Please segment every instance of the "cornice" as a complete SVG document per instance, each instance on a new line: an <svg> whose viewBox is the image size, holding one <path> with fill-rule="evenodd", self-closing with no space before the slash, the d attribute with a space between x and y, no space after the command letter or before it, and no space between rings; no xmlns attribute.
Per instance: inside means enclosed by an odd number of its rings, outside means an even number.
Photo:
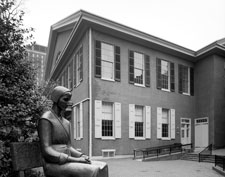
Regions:
<svg viewBox="0 0 225 177"><path fill-rule="evenodd" d="M55 73L57 68L62 64L61 58L64 58L67 54L71 41L74 41L75 37L78 38L83 33L84 33L87 28L96 28L101 29L106 31L103 32L113 32L117 35L121 37L127 36L130 40L137 39L136 41L139 41L140 44L152 46L156 49L177 56L181 56L181 58L194 62L206 55L211 54L214 50L218 53L225 52L225 46L223 46L225 42L225 38L217 41L197 51L194 51L181 46L162 39L148 34L135 29L113 21L104 18L90 13L83 10L81 10L63 19L51 26L49 41L48 54L47 59L48 57L48 71L52 72L47 74L46 79L51 77ZM68 29L73 29L64 48L60 55L59 61L52 71L51 68L53 53L56 41L57 33L67 30Z"/></svg>

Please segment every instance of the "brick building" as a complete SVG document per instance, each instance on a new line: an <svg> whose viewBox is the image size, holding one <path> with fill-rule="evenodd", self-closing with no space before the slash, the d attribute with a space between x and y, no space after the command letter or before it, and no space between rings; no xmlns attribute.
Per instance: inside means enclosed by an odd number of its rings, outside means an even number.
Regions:
<svg viewBox="0 0 225 177"><path fill-rule="evenodd" d="M73 127L73 135L75 146L91 156L100 156L109 149L114 150L116 155L129 155L133 153L133 149L176 143L193 143L195 147L205 147L212 143L215 147L225 147L225 116L225 82L224 78L225 70L225 38L217 41L197 51L193 51L178 45L109 20L81 10L62 20L52 26L50 31L45 79L58 81L59 85L63 85L72 89L73 95L72 99L74 103L72 123Z"/></svg>
<svg viewBox="0 0 225 177"><path fill-rule="evenodd" d="M42 85L44 81L45 66L46 62L46 57L47 47L40 45L36 44L32 46L26 46L26 48L28 55L28 59L31 61L34 68L37 69L37 83L38 85Z"/></svg>

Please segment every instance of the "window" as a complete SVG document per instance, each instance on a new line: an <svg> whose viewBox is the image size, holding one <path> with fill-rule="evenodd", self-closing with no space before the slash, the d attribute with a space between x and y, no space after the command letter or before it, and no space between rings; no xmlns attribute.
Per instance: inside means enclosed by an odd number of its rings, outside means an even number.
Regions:
<svg viewBox="0 0 225 177"><path fill-rule="evenodd" d="M169 110L167 109L162 109L162 137L165 137L169 138L169 132L170 134L169 129Z"/></svg>
<svg viewBox="0 0 225 177"><path fill-rule="evenodd" d="M76 87L82 82L83 78L83 52L82 45L79 50L77 52L74 57L73 66L74 70L73 72L74 86Z"/></svg>
<svg viewBox="0 0 225 177"><path fill-rule="evenodd" d="M157 59L157 88L162 90L174 92L175 88L175 84L174 67L174 63L169 62L165 60Z"/></svg>
<svg viewBox="0 0 225 177"><path fill-rule="evenodd" d="M144 139L150 139L151 137L151 107L149 106L143 106L131 104L129 104L129 138L139 139L143 140Z"/></svg>
<svg viewBox="0 0 225 177"><path fill-rule="evenodd" d="M158 107L157 110L157 138L159 139L166 140L175 139L175 111L174 109L170 109L162 108Z"/></svg>
<svg viewBox="0 0 225 177"><path fill-rule="evenodd" d="M139 106L135 105L135 137L143 137L144 133L144 128L143 130L144 123L144 119L143 115L144 117L143 110L143 106Z"/></svg>
<svg viewBox="0 0 225 177"><path fill-rule="evenodd" d="M95 52L95 59L96 57L95 64L95 76L107 80L120 81L120 47L98 41L96 41Z"/></svg>
<svg viewBox="0 0 225 177"><path fill-rule="evenodd" d="M137 85L142 85L148 87L150 87L150 60L149 56L137 52L131 51L129 51L129 83Z"/></svg>
<svg viewBox="0 0 225 177"><path fill-rule="evenodd" d="M80 140L79 139L83 138L83 103L81 103L77 105L73 108L74 114L74 139Z"/></svg>
<svg viewBox="0 0 225 177"><path fill-rule="evenodd" d="M71 61L68 67L68 87L70 90L73 86L73 77L72 79L73 75L72 72L73 74L73 66Z"/></svg>
<svg viewBox="0 0 225 177"><path fill-rule="evenodd" d="M121 103L115 102L107 102L99 100L95 100L95 138L110 139L121 138Z"/></svg>
<svg viewBox="0 0 225 177"><path fill-rule="evenodd" d="M112 138L113 134L113 104L108 102L102 102L102 136L111 136Z"/></svg>
<svg viewBox="0 0 225 177"><path fill-rule="evenodd" d="M180 65L178 66L179 72L179 93L181 93L187 95L193 95L194 93L194 87L193 82L194 84L193 79L194 81L193 76L194 72L193 74L193 68L188 67L186 66Z"/></svg>

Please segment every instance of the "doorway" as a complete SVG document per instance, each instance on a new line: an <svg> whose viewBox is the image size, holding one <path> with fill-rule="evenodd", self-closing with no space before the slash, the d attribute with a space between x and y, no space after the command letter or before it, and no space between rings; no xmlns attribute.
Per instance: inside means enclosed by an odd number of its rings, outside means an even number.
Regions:
<svg viewBox="0 0 225 177"><path fill-rule="evenodd" d="M208 133L209 133L208 128L208 117L204 117L206 118L199 118L195 119L195 148L204 148L208 146L209 139L208 141L209 136Z"/></svg>
<svg viewBox="0 0 225 177"><path fill-rule="evenodd" d="M189 118L181 118L181 144L190 144L191 142L191 119Z"/></svg>

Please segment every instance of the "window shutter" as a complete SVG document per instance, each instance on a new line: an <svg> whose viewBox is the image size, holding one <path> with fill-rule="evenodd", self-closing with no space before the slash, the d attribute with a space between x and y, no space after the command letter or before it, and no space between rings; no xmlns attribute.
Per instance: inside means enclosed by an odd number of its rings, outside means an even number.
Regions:
<svg viewBox="0 0 225 177"><path fill-rule="evenodd" d="M134 82L134 52L133 51L129 51L129 83L133 84Z"/></svg>
<svg viewBox="0 0 225 177"><path fill-rule="evenodd" d="M120 64L120 47L116 46L115 47L115 79L116 81L120 81L121 80L120 67L121 67Z"/></svg>
<svg viewBox="0 0 225 177"><path fill-rule="evenodd" d="M77 84L76 79L76 55L74 55L73 64L73 69L74 67L73 72L74 86L78 85Z"/></svg>
<svg viewBox="0 0 225 177"><path fill-rule="evenodd" d="M145 108L145 112L146 124L146 137L145 135L146 139L150 139L151 137L151 107L150 106L146 106Z"/></svg>
<svg viewBox="0 0 225 177"><path fill-rule="evenodd" d="M101 138L102 120L102 102L99 100L95 100L95 138Z"/></svg>
<svg viewBox="0 0 225 177"><path fill-rule="evenodd" d="M82 82L83 78L83 47L81 47L79 51L80 65L80 82Z"/></svg>
<svg viewBox="0 0 225 177"><path fill-rule="evenodd" d="M80 103L80 138L83 138L83 103Z"/></svg>
<svg viewBox="0 0 225 177"><path fill-rule="evenodd" d="M183 81L182 78L183 80L183 69L182 65L178 65L178 73L179 87L179 93L183 93L183 83L182 85Z"/></svg>
<svg viewBox="0 0 225 177"><path fill-rule="evenodd" d="M175 74L174 63L170 63L170 91L173 92L175 91Z"/></svg>
<svg viewBox="0 0 225 177"><path fill-rule="evenodd" d="M161 107L157 107L157 138L160 139L162 138L162 108Z"/></svg>
<svg viewBox="0 0 225 177"><path fill-rule="evenodd" d="M77 129L76 123L77 125L77 120L76 115L77 117L77 113L76 110L77 112L76 107L74 107L73 110L73 127L74 139L78 138L77 137L77 136L76 132L77 130L76 127Z"/></svg>
<svg viewBox="0 0 225 177"><path fill-rule="evenodd" d="M193 97L194 95L194 69L192 68L190 68L190 93Z"/></svg>
<svg viewBox="0 0 225 177"><path fill-rule="evenodd" d="M161 61L162 60L158 59L156 61L156 72L157 72L156 76L157 78L156 77L157 83L157 89L161 89Z"/></svg>
<svg viewBox="0 0 225 177"><path fill-rule="evenodd" d="M171 109L171 139L175 139L175 109Z"/></svg>
<svg viewBox="0 0 225 177"><path fill-rule="evenodd" d="M145 85L146 87L150 87L150 57L147 55L145 55Z"/></svg>
<svg viewBox="0 0 225 177"><path fill-rule="evenodd" d="M97 77L101 77L101 42L100 41L96 41L95 50L95 76Z"/></svg>
<svg viewBox="0 0 225 177"><path fill-rule="evenodd" d="M115 102L115 138L121 138L121 103Z"/></svg>
<svg viewBox="0 0 225 177"><path fill-rule="evenodd" d="M134 128L135 114L135 105L133 104L129 104L129 138L134 138Z"/></svg>

